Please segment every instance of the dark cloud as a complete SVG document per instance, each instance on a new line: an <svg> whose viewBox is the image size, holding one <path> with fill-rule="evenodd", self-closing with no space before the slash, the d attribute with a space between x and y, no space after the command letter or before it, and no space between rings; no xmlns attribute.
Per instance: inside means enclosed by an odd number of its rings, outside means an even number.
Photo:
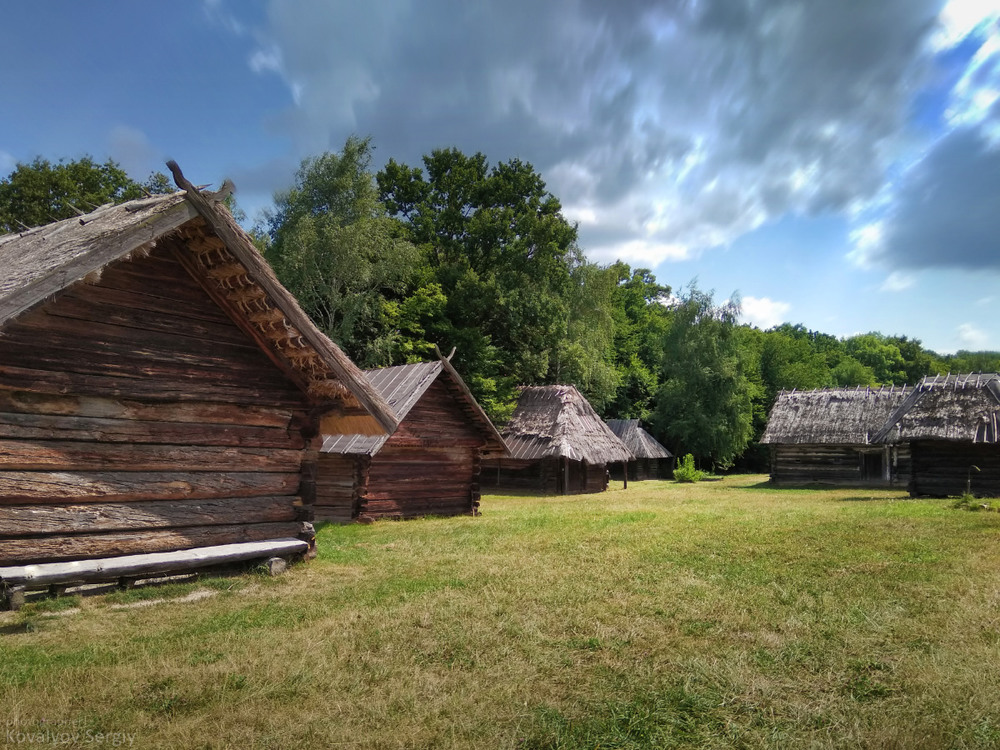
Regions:
<svg viewBox="0 0 1000 750"><path fill-rule="evenodd" d="M888 142L900 133L925 54L924 45L943 0L881 0L877 2L814 3L808 0L626 0L563 0L472 3L458 0L387 0L377 3L276 0L269 5L267 27L259 31L262 48L280 51L280 71L299 99L286 122L301 155L341 146L348 133L372 135L379 155L417 164L421 155L443 145L484 152L492 162L517 157L533 162L568 208L597 218L583 222L584 234L644 236L653 242L696 249L724 242L781 213L834 212L874 195L883 184Z"/></svg>
<svg viewBox="0 0 1000 750"><path fill-rule="evenodd" d="M992 147L977 128L962 128L945 137L918 166L898 194L895 210L886 222L881 253L876 259L894 267L913 268L957 267L972 270L1000 270L1000 203L1000 148Z"/></svg>

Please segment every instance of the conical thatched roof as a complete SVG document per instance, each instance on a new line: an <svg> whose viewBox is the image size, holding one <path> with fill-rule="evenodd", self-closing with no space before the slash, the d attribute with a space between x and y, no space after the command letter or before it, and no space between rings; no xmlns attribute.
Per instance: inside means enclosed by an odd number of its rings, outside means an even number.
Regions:
<svg viewBox="0 0 1000 750"><path fill-rule="evenodd" d="M993 373L975 373L959 375L933 376L926 378L911 392L906 400L890 415L882 429L873 438L873 442L899 443L912 440L931 439L993 444L1000 441L1000 375Z"/></svg>
<svg viewBox="0 0 1000 750"><path fill-rule="evenodd" d="M181 192L101 207L91 213L16 234L0 236L0 327L74 284L97 278L106 266L142 257L159 244L172 247L177 259L215 301L304 392L327 424L338 430L379 434L396 429L394 414L351 360L311 322L292 295L281 285L250 239L221 203L229 192L201 193L186 180L175 164L169 163Z"/></svg>
<svg viewBox="0 0 1000 750"><path fill-rule="evenodd" d="M367 370L364 374L393 411L401 424L434 382L443 377L470 421L483 436L485 443L484 452L501 456L506 455L506 447L500 434L467 387L463 380L447 359L439 357L438 361L411 364ZM363 435L326 435L323 440L322 451L329 453L364 455L375 455L389 439L388 435L367 436Z"/></svg>
<svg viewBox="0 0 1000 750"><path fill-rule="evenodd" d="M768 444L821 444L868 445L890 416L913 390L912 388L887 386L878 388L859 387L822 389L811 391L782 392L775 401L761 443Z"/></svg>
<svg viewBox="0 0 1000 750"><path fill-rule="evenodd" d="M649 459L670 458L674 455L651 436L648 432L641 427L639 419L611 419L606 422L613 433L625 444L637 459Z"/></svg>
<svg viewBox="0 0 1000 750"><path fill-rule="evenodd" d="M634 456L628 448L599 417L585 398L571 385L524 387L512 418L502 433L512 459L537 460L547 458L566 458L594 465L633 460Z"/></svg>

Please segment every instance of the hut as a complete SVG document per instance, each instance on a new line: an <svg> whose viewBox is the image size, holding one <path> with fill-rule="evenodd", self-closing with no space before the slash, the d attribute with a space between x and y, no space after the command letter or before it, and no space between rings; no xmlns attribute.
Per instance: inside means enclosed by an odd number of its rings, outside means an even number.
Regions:
<svg viewBox="0 0 1000 750"><path fill-rule="evenodd" d="M909 453L906 444L890 445L876 442L872 438L913 389L905 387L867 387L822 389L811 391L781 392L775 401L761 443L771 446L770 481L780 485L823 483L844 485L905 486L909 476Z"/></svg>
<svg viewBox="0 0 1000 750"><path fill-rule="evenodd" d="M317 454L310 441L322 431L379 434L395 429L395 416L358 368L313 325L221 203L226 193L199 193L171 163L180 192L99 208L91 213L0 239L0 590L53 573L47 566L62 564L63 579L112 577L115 570L138 572L203 565L228 555L267 555L279 539L298 543L281 549L310 549Z"/></svg>
<svg viewBox="0 0 1000 750"><path fill-rule="evenodd" d="M507 490L540 492L544 494L572 494L600 492L607 489L609 464L630 462L634 457L627 447L601 419L580 392L571 385L522 387L516 408L510 421L502 432L510 457L484 459L482 484Z"/></svg>
<svg viewBox="0 0 1000 750"><path fill-rule="evenodd" d="M872 440L891 448L908 447L911 458L911 473L908 488L912 496L939 496L960 495L969 490L976 496L1000 497L1000 431L997 426L1000 415L1000 374L973 374L933 376L924 379L898 407Z"/></svg>
<svg viewBox="0 0 1000 750"><path fill-rule="evenodd" d="M618 469L618 464L613 465L611 472L613 478L624 478L633 481L668 478L673 467L673 454L656 440L650 433L643 429L638 419L609 419L607 423L612 432L626 445L636 459L627 463L627 476L624 470Z"/></svg>
<svg viewBox="0 0 1000 750"><path fill-rule="evenodd" d="M439 356L438 361L370 370L365 373L374 388L391 407L400 426L390 435L326 435L321 446L317 482L316 519L343 522L354 519L405 518L431 514L438 515L476 514L479 505L481 456L485 452L502 456L506 452L502 438L449 361Z"/></svg>

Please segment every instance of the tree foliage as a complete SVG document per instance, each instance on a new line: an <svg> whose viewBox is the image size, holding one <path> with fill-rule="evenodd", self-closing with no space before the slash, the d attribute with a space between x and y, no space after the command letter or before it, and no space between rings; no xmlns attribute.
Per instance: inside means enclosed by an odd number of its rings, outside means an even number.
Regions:
<svg viewBox="0 0 1000 750"><path fill-rule="evenodd" d="M405 311L399 306L415 274L418 255L411 243L401 236L396 223L390 219L380 201L370 168L371 150L370 140L350 137L339 154L330 152L302 161L292 188L274 195L275 208L265 218L265 233L261 235L264 254L281 280L321 329L345 349L361 366L390 365L399 343L399 328ZM417 333L416 321L409 321L409 334Z"/></svg>
<svg viewBox="0 0 1000 750"><path fill-rule="evenodd" d="M501 423L513 408L517 386L562 382L577 385L603 417L639 418L679 455L690 453L705 466L726 467L742 455L741 465L761 469L765 456L753 442L763 432L771 406L781 390L914 383L930 373L1000 371L1000 352L962 352L942 356L923 348L919 340L873 332L841 338L788 323L766 330L740 324L737 300L716 304L711 295L692 286L678 299L649 269L589 263L578 246L576 227L563 216L561 204L531 165L516 159L491 165L481 152L470 156L455 149L434 150L417 168L389 160L382 172L371 174L372 142L351 136L339 152L304 159L291 187L274 195L274 205L255 230L259 247L307 312L362 367L428 360L435 347L457 349L453 362L489 414ZM89 157L55 164L41 158L21 165L0 182L0 231L14 231L92 210L95 206L172 189L161 173L137 184L113 160L100 164Z"/></svg>
<svg viewBox="0 0 1000 750"><path fill-rule="evenodd" d="M711 295L692 286L674 307L663 342L660 386L656 395L654 425L673 445L675 456L690 452L712 462L714 467L727 468L747 446L753 436L753 400L756 395L742 351L738 325L739 305L734 299L716 306Z"/></svg>
<svg viewBox="0 0 1000 750"><path fill-rule="evenodd" d="M144 184L136 182L112 159L98 164L88 155L75 160L53 163L40 157L29 163L17 163L14 170L0 182L0 233L16 232L86 213L106 203L119 203L155 193L172 191L169 181L162 173L153 173Z"/></svg>
<svg viewBox="0 0 1000 750"><path fill-rule="evenodd" d="M444 319L430 324L442 338L441 345L457 347L456 364L493 413L508 412L518 384L558 379L566 372L579 379L586 392L613 392L614 379L604 361L602 347L611 334L601 318L606 316L580 288L599 294L600 273L582 269L584 262L576 244L576 228L562 216L560 204L531 165L516 159L490 167L484 154L466 155L455 149L442 149L424 157L422 169L390 161L377 177L381 200L403 226L410 241L421 249L430 282L435 283L447 301L440 313Z"/></svg>

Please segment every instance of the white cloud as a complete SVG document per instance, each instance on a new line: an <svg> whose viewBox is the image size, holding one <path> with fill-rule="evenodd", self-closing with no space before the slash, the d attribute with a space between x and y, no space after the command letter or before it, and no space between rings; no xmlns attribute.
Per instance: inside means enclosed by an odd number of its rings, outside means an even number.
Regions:
<svg viewBox="0 0 1000 750"><path fill-rule="evenodd" d="M970 34L994 22L1000 14L1000 0L950 0L942 9L938 19L938 25L929 41L932 50L941 51L954 47Z"/></svg>
<svg viewBox="0 0 1000 750"><path fill-rule="evenodd" d="M283 67L281 50L276 46L272 45L267 48L258 48L251 56L248 61L251 70L257 73L270 72L279 74L283 74Z"/></svg>
<svg viewBox="0 0 1000 750"><path fill-rule="evenodd" d="M634 239L606 245L588 246L588 255L596 262L606 263L622 260L634 266L645 267L651 267L665 260L679 261L688 259L690 251L683 245L670 245L642 239Z"/></svg>
<svg viewBox="0 0 1000 750"><path fill-rule="evenodd" d="M888 0L851 6L802 0L764 0L752 6L736 0L642 0L611 4L590 0L454 4L439 0L347 4L315 0L270 0L265 27L252 33L260 48L250 62L256 69L279 72L295 95L296 106L282 120L302 155L339 146L351 131L371 135L380 153L417 166L421 155L443 145L484 152L493 163L516 157L532 162L557 196L581 218L581 244L588 251L639 258L646 263L689 256L723 244L786 213L807 214L848 211L878 195L927 57L927 41L941 0ZM964 16L956 5L949 28L957 28ZM222 0L207 3L221 14Z"/></svg>
<svg viewBox="0 0 1000 750"><path fill-rule="evenodd" d="M881 251L883 240L883 223L879 221L875 221L858 227L849 233L849 240L854 248L847 255L848 259L860 267L867 268L871 266L874 258Z"/></svg>
<svg viewBox="0 0 1000 750"><path fill-rule="evenodd" d="M987 333L977 328L972 323L965 323L958 326L957 333L958 338L963 348L971 350L982 350L988 348L989 338Z"/></svg>
<svg viewBox="0 0 1000 750"><path fill-rule="evenodd" d="M742 297L742 317L749 323L761 329L767 329L779 325L787 320L787 315L791 308L791 304L764 298L759 298L751 296Z"/></svg>
<svg viewBox="0 0 1000 750"><path fill-rule="evenodd" d="M916 278L912 275L900 272L892 272L883 283L880 288L881 291L896 292L902 291L913 287L916 282Z"/></svg>
<svg viewBox="0 0 1000 750"><path fill-rule="evenodd" d="M117 161L131 178L141 182L154 171L164 171L165 158L159 150L153 147L145 133L135 128L124 125L120 125L113 128L108 136L108 149L112 158Z"/></svg>
<svg viewBox="0 0 1000 750"><path fill-rule="evenodd" d="M247 31L246 27L231 13L224 7L223 0L203 0L203 13L211 22L216 23L225 28L231 33L238 36L244 35Z"/></svg>
<svg viewBox="0 0 1000 750"><path fill-rule="evenodd" d="M995 106L1000 99L1000 24L995 23L982 33L984 37L981 45L967 65L965 71L952 90L948 108L944 113L953 127L982 125L990 119Z"/></svg>

